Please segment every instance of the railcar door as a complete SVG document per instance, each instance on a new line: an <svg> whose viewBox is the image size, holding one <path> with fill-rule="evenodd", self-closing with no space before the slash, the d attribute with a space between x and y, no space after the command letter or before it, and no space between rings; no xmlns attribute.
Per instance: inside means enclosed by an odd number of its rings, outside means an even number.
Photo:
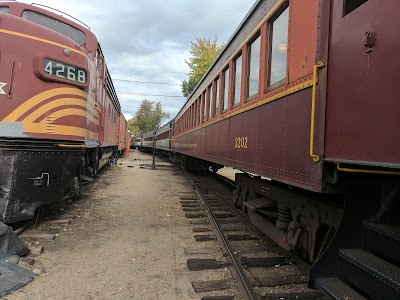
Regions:
<svg viewBox="0 0 400 300"><path fill-rule="evenodd" d="M400 40L398 36L400 1L396 0L332 0L332 8L329 53L325 153L325 158L329 160L344 161L366 164L375 164L379 161L381 165L393 166L393 163L400 164L400 143L397 138L400 125L398 114L400 104L396 89L399 84L400 62Z"/></svg>

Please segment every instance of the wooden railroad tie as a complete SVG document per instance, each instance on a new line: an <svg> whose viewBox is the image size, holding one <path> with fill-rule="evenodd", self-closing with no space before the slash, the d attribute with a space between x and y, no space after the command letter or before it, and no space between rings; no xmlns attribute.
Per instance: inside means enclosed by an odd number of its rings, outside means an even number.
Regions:
<svg viewBox="0 0 400 300"><path fill-rule="evenodd" d="M206 200L207 203L209 203L207 204L211 206L216 205L221 205L221 203L219 201L215 200Z"/></svg>
<svg viewBox="0 0 400 300"><path fill-rule="evenodd" d="M204 209L200 208L200 206L196 207L184 207L181 209L185 212L198 212L203 211L204 213Z"/></svg>
<svg viewBox="0 0 400 300"><path fill-rule="evenodd" d="M210 203L209 204L208 202L209 206L214 207L226 207L226 205L220 203L214 202Z"/></svg>
<svg viewBox="0 0 400 300"><path fill-rule="evenodd" d="M229 288L228 284L226 280L212 280L212 281L192 282L192 285L196 293L204 292L207 291L224 290Z"/></svg>
<svg viewBox="0 0 400 300"><path fill-rule="evenodd" d="M227 260L223 259L188 259L187 262L188 269L191 271L207 270L212 269L219 269L224 268L231 265Z"/></svg>
<svg viewBox="0 0 400 300"><path fill-rule="evenodd" d="M238 219L236 218L232 219L220 219L219 218L218 223L223 224L234 224L238 223Z"/></svg>
<svg viewBox="0 0 400 300"><path fill-rule="evenodd" d="M180 200L198 200L198 197L196 196L180 196Z"/></svg>
<svg viewBox="0 0 400 300"><path fill-rule="evenodd" d="M224 227L223 226L222 231L226 232L229 231L247 231L251 229L252 228L246 227Z"/></svg>
<svg viewBox="0 0 400 300"><path fill-rule="evenodd" d="M187 206L194 205L199 205L201 204L197 201L180 201L180 202L182 206L185 205L189 205Z"/></svg>
<svg viewBox="0 0 400 300"><path fill-rule="evenodd" d="M193 202L191 203L181 203L181 206L184 207L200 207L200 204L197 202Z"/></svg>
<svg viewBox="0 0 400 300"><path fill-rule="evenodd" d="M237 241L248 240L258 240L262 239L258 236L254 236L245 234L243 235L226 235L227 240Z"/></svg>
<svg viewBox="0 0 400 300"><path fill-rule="evenodd" d="M265 276L257 278L252 279L251 282L253 286L264 287L273 287L289 285L294 284L301 284L306 283L308 282L308 278L307 276L303 276L296 274L290 274L281 277L271 276L265 277Z"/></svg>
<svg viewBox="0 0 400 300"><path fill-rule="evenodd" d="M207 241L216 240L216 236L214 235L195 235L194 237L196 241Z"/></svg>
<svg viewBox="0 0 400 300"><path fill-rule="evenodd" d="M221 213L230 211L230 209L225 207L216 207L212 206L213 209L219 212L221 212Z"/></svg>
<svg viewBox="0 0 400 300"><path fill-rule="evenodd" d="M185 213L185 216L188 218L203 218L207 217L207 215L203 213Z"/></svg>
<svg viewBox="0 0 400 300"><path fill-rule="evenodd" d="M264 258L260 257L262 258L241 258L240 260L242 265L244 265L248 267L274 267L278 265L287 265L288 263L285 259L284 257L266 257Z"/></svg>
<svg viewBox="0 0 400 300"><path fill-rule="evenodd" d="M227 218L236 217L236 215L232 213L226 213L223 212L219 213L214 213L215 218Z"/></svg>

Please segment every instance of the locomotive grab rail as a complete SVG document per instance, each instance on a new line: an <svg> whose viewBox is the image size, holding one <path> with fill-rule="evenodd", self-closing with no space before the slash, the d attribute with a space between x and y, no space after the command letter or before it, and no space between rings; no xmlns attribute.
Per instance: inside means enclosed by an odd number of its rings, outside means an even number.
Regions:
<svg viewBox="0 0 400 300"><path fill-rule="evenodd" d="M44 7L48 9L53 10L62 14L64 14L66 15L74 20L75 20L82 24L89 30L90 30L90 28L89 26L78 19L60 10L53 8L52 7L37 3L33 3L30 5L35 6ZM63 15L60 16L64 17Z"/></svg>
<svg viewBox="0 0 400 300"><path fill-rule="evenodd" d="M314 153L314 142L315 124L314 126L315 120L315 115L316 93L316 89L318 82L318 71L319 69L324 67L325 65L324 61L320 61L314 66L313 73L312 98L311 116L310 135L310 139L309 152L315 163L316 163L320 160L320 156Z"/></svg>

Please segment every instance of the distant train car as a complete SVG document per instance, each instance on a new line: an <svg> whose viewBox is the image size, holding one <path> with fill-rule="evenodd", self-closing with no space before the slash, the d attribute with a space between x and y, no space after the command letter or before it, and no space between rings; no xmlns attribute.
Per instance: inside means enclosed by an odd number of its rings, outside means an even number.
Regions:
<svg viewBox="0 0 400 300"><path fill-rule="evenodd" d="M172 130L174 122L173 118L172 120L167 123L155 132L155 146L158 152L167 153L169 153L172 149Z"/></svg>
<svg viewBox="0 0 400 300"><path fill-rule="evenodd" d="M154 130L143 134L141 137L141 149L147 151L154 148L154 140L155 132Z"/></svg>
<svg viewBox="0 0 400 300"><path fill-rule="evenodd" d="M118 139L118 150L120 155L121 155L126 152L126 150L130 147L131 141L131 136L128 127L127 121L122 113L121 113L119 117Z"/></svg>
<svg viewBox="0 0 400 300"><path fill-rule="evenodd" d="M0 2L0 129L0 219L7 223L32 218L37 208L44 204L59 201L69 196L79 194L82 180L93 177L99 169L110 161L118 152L118 136L119 116L121 109L101 48L94 34L84 24L35 5L13 2Z"/></svg>
<svg viewBox="0 0 400 300"><path fill-rule="evenodd" d="M132 136L131 139L131 148L139 149L141 147L141 143L142 137L141 135L137 136Z"/></svg>
<svg viewBox="0 0 400 300"><path fill-rule="evenodd" d="M174 131L174 153L189 169L205 169L229 166L252 174L237 174L236 179L237 189L233 200L236 206L248 214L251 221L283 248L294 251L314 264L310 276L310 284L335 299L400 299L400 236L400 143L398 137L400 103L397 90L400 61L398 57L400 42L395 28L400 28L400 2L396 0L381 1L375 0L311 0L307 1L259 0L254 5L175 118Z"/></svg>

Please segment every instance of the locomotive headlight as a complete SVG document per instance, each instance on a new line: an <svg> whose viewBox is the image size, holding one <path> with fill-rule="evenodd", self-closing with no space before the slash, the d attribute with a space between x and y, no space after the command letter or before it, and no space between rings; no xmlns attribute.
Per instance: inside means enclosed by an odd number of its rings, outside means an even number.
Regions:
<svg viewBox="0 0 400 300"><path fill-rule="evenodd" d="M89 83L89 74L86 68L79 66L63 62L59 60L48 57L36 57L34 60L34 71L36 75L42 79L50 80L60 82L76 85L83 87L87 87Z"/></svg>

